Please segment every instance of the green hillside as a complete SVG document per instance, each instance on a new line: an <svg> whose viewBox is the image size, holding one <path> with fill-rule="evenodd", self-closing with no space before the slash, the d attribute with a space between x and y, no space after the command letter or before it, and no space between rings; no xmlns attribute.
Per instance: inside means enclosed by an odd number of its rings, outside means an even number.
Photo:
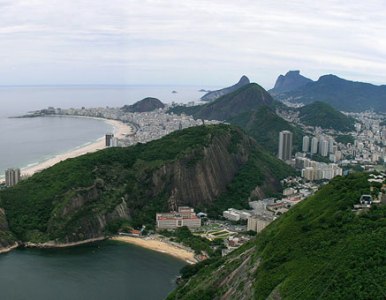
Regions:
<svg viewBox="0 0 386 300"><path fill-rule="evenodd" d="M290 168L258 147L254 142L237 128L226 125L193 127L173 133L159 140L126 148L111 148L64 161L31 177L14 187L0 192L0 207L4 208L8 219L10 229L20 240L40 242L51 240L67 242L76 241L103 236L107 229L119 227L119 222L124 221L138 228L143 224L154 225L155 212L171 210L171 205L189 205L206 209L213 214L230 205L246 206L249 193L259 184L267 194L276 192L280 189L279 180L294 171Z"/></svg>
<svg viewBox="0 0 386 300"><path fill-rule="evenodd" d="M185 277L183 282L167 299L215 299L386 299L386 206L373 206L370 211L357 214L352 211L353 204L357 203L361 194L370 193L366 174L355 174L348 177L337 177L313 196L302 202L269 226L251 242L227 256L196 267L196 269Z"/></svg>
<svg viewBox="0 0 386 300"><path fill-rule="evenodd" d="M197 119L220 120L236 125L242 128L260 144L263 148L271 153L277 155L278 147L279 132L283 130L291 130L294 134L294 151L300 150L303 134L301 129L293 126L275 113L275 108L285 106L280 102L274 101L270 95L259 85L253 83L245 86L230 94L228 94L208 104L189 107L178 106L169 111L178 114L184 113L192 116Z"/></svg>
<svg viewBox="0 0 386 300"><path fill-rule="evenodd" d="M270 107L263 106L258 109L249 111L227 120L232 124L240 126L242 128L270 153L277 154L278 148L278 139L280 131L287 130L291 131L293 134L293 139L294 151L300 151L301 149L303 133L302 129L294 126L277 115Z"/></svg>
<svg viewBox="0 0 386 300"><path fill-rule="evenodd" d="M255 83L246 85L231 93L221 97L212 102L202 105L191 107L178 107L174 108L169 112L179 113L184 112L184 113L193 115L197 119L201 119L225 121L242 113L248 112L252 109L256 109L262 105L272 106L274 101L272 98L262 87Z"/></svg>
<svg viewBox="0 0 386 300"><path fill-rule="evenodd" d="M333 129L339 131L350 131L354 130L355 119L349 117L338 111L328 104L320 101L316 101L299 109L299 117L302 123L306 125L313 126L319 126L326 129Z"/></svg>

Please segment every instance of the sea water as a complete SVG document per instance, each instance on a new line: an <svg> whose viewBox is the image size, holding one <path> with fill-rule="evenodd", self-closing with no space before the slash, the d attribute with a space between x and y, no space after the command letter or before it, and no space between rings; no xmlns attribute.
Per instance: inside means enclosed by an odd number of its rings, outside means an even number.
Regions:
<svg viewBox="0 0 386 300"><path fill-rule="evenodd" d="M141 248L133 245L110 241L62 249L18 249L6 254L0 254L0 299L19 300L69 300L102 300L106 299L111 300L151 300L164 299L175 286L176 276L185 263L168 255Z"/></svg>
<svg viewBox="0 0 386 300"><path fill-rule="evenodd" d="M49 250L29 249L18 249L6 254L0 255L0 299L83 299L163 299L175 286L175 279L184 262L164 254L144 249L131 245L112 242L105 242L74 248ZM94 141L112 130L111 126L100 120L84 118L56 117L34 118L8 118L12 116L23 115L29 111L42 109L49 106L65 108L98 107L120 107L126 104L131 104L148 96L155 97L166 103L196 101L203 95L197 91L203 87L151 87L141 86L119 87L100 87L0 87L0 177L5 169L11 167L23 167L40 162L56 155Z"/></svg>
<svg viewBox="0 0 386 300"><path fill-rule="evenodd" d="M73 108L90 107L121 107L135 102L149 96L158 98L165 103L198 101L202 94L198 91L200 87L188 86L181 87L163 86L61 86L57 87L0 87L0 178L4 177L4 171L8 168L21 168L41 162L54 156L92 142L112 131L112 126L100 120L76 118L8 118L14 116L19 116L31 111L49 107Z"/></svg>

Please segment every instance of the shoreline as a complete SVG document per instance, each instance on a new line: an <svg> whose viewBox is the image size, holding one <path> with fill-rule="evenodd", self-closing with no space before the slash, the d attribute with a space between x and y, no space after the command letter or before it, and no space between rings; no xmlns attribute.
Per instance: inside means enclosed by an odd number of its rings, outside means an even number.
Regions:
<svg viewBox="0 0 386 300"><path fill-rule="evenodd" d="M51 242L41 243L38 244L29 242L22 244L21 246L28 248L50 249L54 249L65 248L83 245L105 240L108 238L104 237L96 237L98 238L93 238L80 241L76 242L66 243L56 243L52 241Z"/></svg>
<svg viewBox="0 0 386 300"><path fill-rule="evenodd" d="M53 157L43 161L21 168L21 176L27 177L39 172L52 166L60 162L70 158L74 158L85 154L95 152L106 148L105 144L104 135L93 142L82 145L76 148L72 149L60 154L58 154ZM117 120L108 119L92 117L80 116L57 116L60 117L68 117L85 118L89 118L103 121L113 127L114 136L120 139L133 132L132 126Z"/></svg>
<svg viewBox="0 0 386 300"><path fill-rule="evenodd" d="M194 252L189 251L187 250L168 243L164 241L156 239L126 236L117 235L110 238L110 240L122 242L132 244L144 248L158 252L166 254L185 261L190 264L194 264L197 263Z"/></svg>
<svg viewBox="0 0 386 300"><path fill-rule="evenodd" d="M0 254L4 254L9 252L19 247L20 246L19 243L16 243L11 246L6 247L2 248L0 248Z"/></svg>

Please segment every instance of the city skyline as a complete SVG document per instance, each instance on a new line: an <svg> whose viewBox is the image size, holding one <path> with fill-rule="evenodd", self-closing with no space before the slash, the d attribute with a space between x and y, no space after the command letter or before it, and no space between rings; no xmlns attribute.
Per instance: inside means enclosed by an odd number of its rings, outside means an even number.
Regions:
<svg viewBox="0 0 386 300"><path fill-rule="evenodd" d="M386 24L382 13L383 4L379 1L341 3L335 0L320 2L295 1L289 2L280 0L275 2L255 1L183 1L132 1L114 0L108 4L99 0L92 2L88 0L62 2L42 0L26 1L0 1L0 32L2 39L2 46L0 50L2 85L81 84L187 84L211 86L226 86L234 83L244 74L267 89L272 88L278 75L294 69L300 69L303 75L316 81L320 75L332 73L346 79L381 84L385 83L383 75L386 69L384 39Z"/></svg>

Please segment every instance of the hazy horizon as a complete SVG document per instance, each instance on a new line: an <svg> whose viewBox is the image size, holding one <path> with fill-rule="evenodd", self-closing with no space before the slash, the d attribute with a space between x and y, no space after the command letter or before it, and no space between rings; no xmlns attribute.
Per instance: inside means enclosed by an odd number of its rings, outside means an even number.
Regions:
<svg viewBox="0 0 386 300"><path fill-rule="evenodd" d="M113 0L108 3L101 0L56 1L40 0L0 1L0 32L2 43L0 50L0 67L1 85L162 85L227 86L234 83L243 75L267 89L273 87L276 78L290 70L301 70L303 75L314 80L325 74L333 74L349 80L367 82L379 85L385 83L384 75L386 70L384 33L386 29L382 0L344 2L333 0L319 2L278 0L274 2L243 0L236 2L227 0L163 1L152 0L142 1Z"/></svg>

